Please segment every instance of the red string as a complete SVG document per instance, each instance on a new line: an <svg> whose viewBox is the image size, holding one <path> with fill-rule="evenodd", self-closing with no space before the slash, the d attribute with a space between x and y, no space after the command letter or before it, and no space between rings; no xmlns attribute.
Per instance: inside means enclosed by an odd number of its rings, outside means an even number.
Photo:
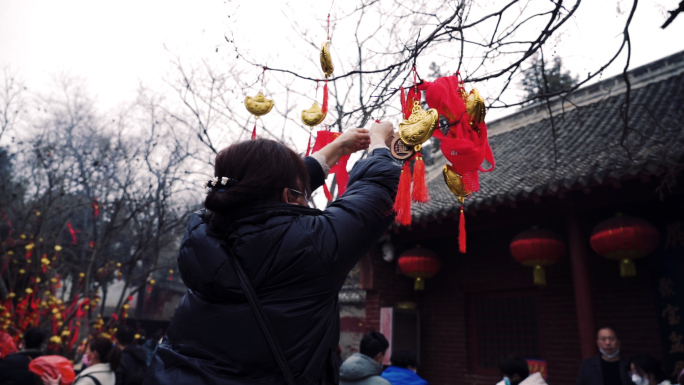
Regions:
<svg viewBox="0 0 684 385"><path fill-rule="evenodd" d="M264 84L265 74L265 73L267 69L267 67L265 66L262 67L263 69L261 83L263 89Z"/></svg>
<svg viewBox="0 0 684 385"><path fill-rule="evenodd" d="M330 38L330 14L328 14L327 17L327 39L329 42Z"/></svg>
<svg viewBox="0 0 684 385"><path fill-rule="evenodd" d="M415 65L411 67L413 72L415 93L418 93L417 80L417 71Z"/></svg>

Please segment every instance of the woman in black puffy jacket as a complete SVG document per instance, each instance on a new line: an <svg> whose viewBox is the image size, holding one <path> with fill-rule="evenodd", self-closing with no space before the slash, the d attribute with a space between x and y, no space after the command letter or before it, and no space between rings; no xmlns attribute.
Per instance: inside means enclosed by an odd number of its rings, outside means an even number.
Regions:
<svg viewBox="0 0 684 385"><path fill-rule="evenodd" d="M390 123L373 124L370 131L362 129L349 130L319 152L303 160L296 153L279 143L264 139L236 143L220 152L215 161L215 179L210 183L204 210L194 214L188 225L178 258L179 269L188 291L181 301L148 371L145 384L285 384L286 380L242 288L233 258L237 261L250 281L284 355L285 364L299 384L338 384L339 363L336 351L339 340L339 311L338 294L349 271L378 239L392 221L392 207L401 169L391 156L384 142L394 133ZM324 183L327 171L342 156L369 147L369 156L353 165L347 191L324 211L307 207L309 193Z"/></svg>

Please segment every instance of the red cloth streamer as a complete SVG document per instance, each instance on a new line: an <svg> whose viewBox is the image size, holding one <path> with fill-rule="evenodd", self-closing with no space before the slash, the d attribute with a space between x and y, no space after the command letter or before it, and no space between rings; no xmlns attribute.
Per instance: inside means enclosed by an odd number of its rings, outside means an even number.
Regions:
<svg viewBox="0 0 684 385"><path fill-rule="evenodd" d="M99 206L97 198L94 198L93 203L93 213L95 217L98 217L100 215L99 210Z"/></svg>
<svg viewBox="0 0 684 385"><path fill-rule="evenodd" d="M4 211L5 210L0 209L0 213L2 216L2 217L7 223L9 227L8 237L11 237L13 229L12 224L12 223L7 217Z"/></svg>
<svg viewBox="0 0 684 385"><path fill-rule="evenodd" d="M459 229L459 251L462 253L466 253L466 234L465 223L464 210L462 206L460 210Z"/></svg>
<svg viewBox="0 0 684 385"><path fill-rule="evenodd" d="M429 194L426 183L425 176L425 166L423 158L421 153L417 153L415 159L413 174L413 186L412 193L411 197L414 202L427 203L429 200Z"/></svg>
<svg viewBox="0 0 684 385"><path fill-rule="evenodd" d="M72 224L71 226L70 222L67 222L67 227L72 237L72 244L76 244L77 242L77 238L76 233L80 232L73 229Z"/></svg>
<svg viewBox="0 0 684 385"><path fill-rule="evenodd" d="M342 196L346 190L349 177L347 170L347 163L350 156L347 155L340 158L338 162L330 169L330 174L335 173L339 191L338 196ZM318 130L317 137L312 152L315 153L333 141L342 134L338 133L334 133L326 130ZM331 195L328 200L332 200ZM328 197L327 193L325 197Z"/></svg>
<svg viewBox="0 0 684 385"><path fill-rule="evenodd" d="M409 225L411 221L411 173L409 165L409 161L405 161L402 170L399 182L397 195L395 200L393 209L396 214L395 222L404 225Z"/></svg>
<svg viewBox="0 0 684 385"><path fill-rule="evenodd" d="M255 123L251 137L251 140L255 140L257 136L256 132L257 126L256 120Z"/></svg>
<svg viewBox="0 0 684 385"><path fill-rule="evenodd" d="M323 93L323 97L322 106L321 110L323 114L326 114L328 110L328 80L326 79L324 84Z"/></svg>

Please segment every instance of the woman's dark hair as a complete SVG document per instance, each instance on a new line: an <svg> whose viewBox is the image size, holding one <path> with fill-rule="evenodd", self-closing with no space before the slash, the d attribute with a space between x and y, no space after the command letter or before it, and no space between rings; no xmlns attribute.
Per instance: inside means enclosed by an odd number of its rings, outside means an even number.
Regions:
<svg viewBox="0 0 684 385"><path fill-rule="evenodd" d="M220 179L224 177L232 179L230 187L219 184L212 187L208 193L204 204L207 209L214 213L225 214L246 203L259 200L279 201L283 188L290 188L297 189L310 194L309 177L306 167L301 157L289 148L278 142L266 139L256 139L238 142L220 151L215 158L215 168L214 175Z"/></svg>
<svg viewBox="0 0 684 385"><path fill-rule="evenodd" d="M416 369L417 365L417 360L416 353L411 350L398 350L400 351L392 352L390 359L390 361L393 366L404 368L408 368L410 366Z"/></svg>
<svg viewBox="0 0 684 385"><path fill-rule="evenodd" d="M664 371L661 362L657 360L651 356L646 354L640 354L631 358L630 363L630 367L633 363L638 373L638 374L653 375L656 383L660 383L666 379Z"/></svg>
<svg viewBox="0 0 684 385"><path fill-rule="evenodd" d="M376 331L373 331L369 333L364 335L360 343L360 353L365 355L373 359L378 353L383 353L389 348L389 343L384 335Z"/></svg>
<svg viewBox="0 0 684 385"><path fill-rule="evenodd" d="M43 343L48 336L47 331L37 328L28 328L24 333L24 337L23 337L25 345L25 349L40 349Z"/></svg>
<svg viewBox="0 0 684 385"><path fill-rule="evenodd" d="M90 341L89 346L90 350L97 352L99 356L99 360L103 363L110 363L110 368L113 372L119 367L121 359L121 351L110 339L103 336L96 336Z"/></svg>

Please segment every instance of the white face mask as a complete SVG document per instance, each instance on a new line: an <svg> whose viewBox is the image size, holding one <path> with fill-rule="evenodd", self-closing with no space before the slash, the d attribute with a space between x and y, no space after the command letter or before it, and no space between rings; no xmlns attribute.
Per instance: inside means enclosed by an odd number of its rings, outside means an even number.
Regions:
<svg viewBox="0 0 684 385"><path fill-rule="evenodd" d="M649 382L646 378L642 377L637 374L632 374L631 378L635 385L648 385L649 383Z"/></svg>
<svg viewBox="0 0 684 385"><path fill-rule="evenodd" d="M603 349L599 349L602 355L606 356L608 359L612 359L618 356L619 356L620 350L621 349L617 349L613 354L609 354L604 351Z"/></svg>

